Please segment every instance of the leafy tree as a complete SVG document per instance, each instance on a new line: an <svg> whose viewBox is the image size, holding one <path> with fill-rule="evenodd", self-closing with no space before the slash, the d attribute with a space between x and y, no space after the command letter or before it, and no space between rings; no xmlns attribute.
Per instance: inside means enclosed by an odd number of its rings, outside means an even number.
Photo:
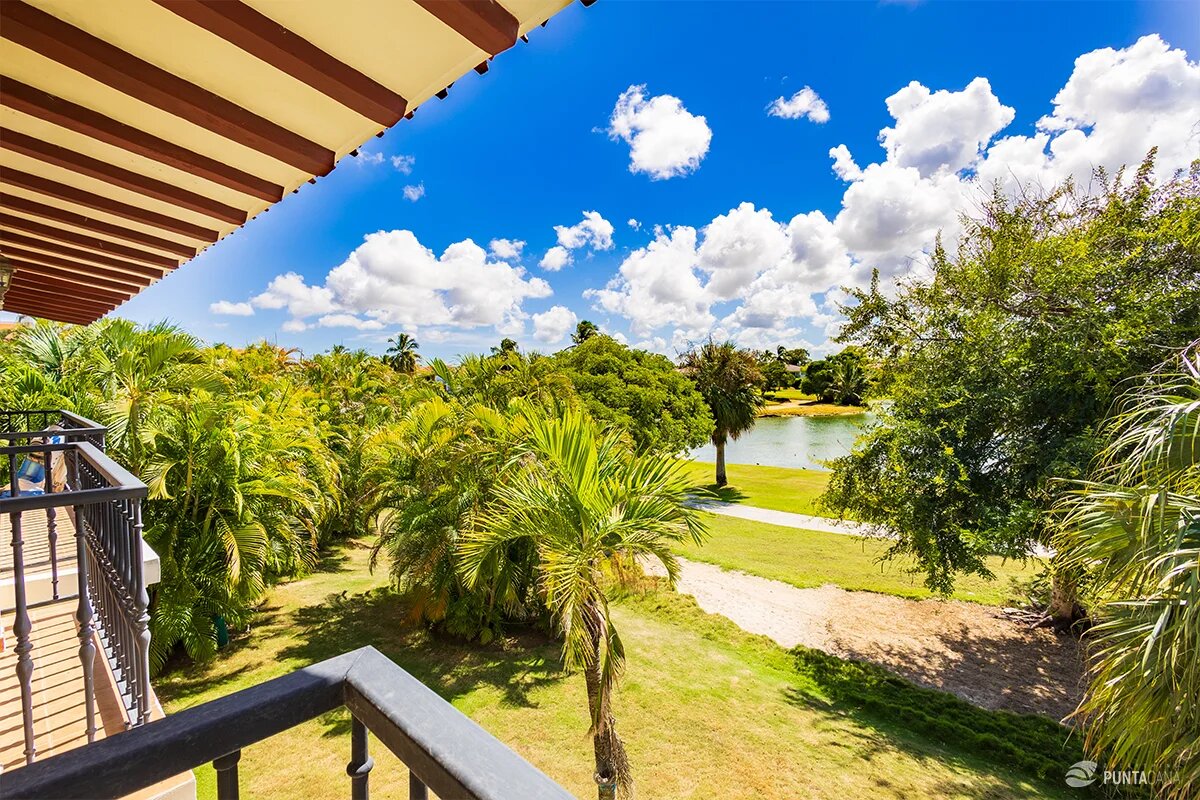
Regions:
<svg viewBox="0 0 1200 800"><path fill-rule="evenodd" d="M314 562L316 529L328 510L335 478L329 457L316 435L309 412L299 400L280 385L272 396L233 399L198 389L171 402L145 430L146 452L152 454L143 473L150 492L145 508L145 537L162 561L162 579L152 593L151 640L152 667L159 669L175 646L181 642L190 656L200 661L213 655L217 645L213 617L224 616L232 626L245 623L271 578L305 570Z"/></svg>
<svg viewBox="0 0 1200 800"><path fill-rule="evenodd" d="M861 347L849 346L838 353L808 364L800 386L802 392L816 396L823 402L844 405L861 405L871 385L865 354Z"/></svg>
<svg viewBox="0 0 1200 800"><path fill-rule="evenodd" d="M420 345L413 337L406 333L398 333L396 336L388 339L389 345L385 352L385 359L396 371L407 374L412 374L416 369L420 359L417 351Z"/></svg>
<svg viewBox="0 0 1200 800"><path fill-rule="evenodd" d="M476 521L493 498L493 488L509 455L514 434L521 427L514 418L479 404L433 398L411 408L383 444L390 458L380 480L380 498L374 516L378 536L371 555L371 569L385 556L393 582L405 594L414 618L459 636L490 641L506 620L535 618L542 606L533 593L531 551L521 554L515 549L507 554L510 563L505 584L477 589L468 588L458 571L461 538L474 529Z"/></svg>
<svg viewBox="0 0 1200 800"><path fill-rule="evenodd" d="M567 666L584 672L595 759L595 774L601 799L614 797L618 784L626 793L632 790L632 775L624 746L615 728L614 688L625 667L625 648L610 614L605 589L610 577L623 575L621 567L642 558L658 559L674 582L679 570L672 546L682 541L701 542L704 530L698 514L686 503L690 489L679 462L653 455L632 456L617 432L602 433L582 412L569 412L560 417L530 416L518 458L510 459L494 498L478 528L464 535L461 545L463 577L473 587L493 587L525 572L525 561L510 559L514 550L533 553L538 588L564 639L563 658Z"/></svg>
<svg viewBox="0 0 1200 800"><path fill-rule="evenodd" d="M1200 265L1197 261L1196 232L1200 227L1200 173L1196 170L1156 188L1150 181L1152 162L1148 160L1131 180L1098 175L1099 193L1084 194L1069 184L1047 193L1028 192L1015 200L995 193L975 218L967 219L954 253L939 246L932 255L932 279L901 283L893 297L876 286L851 293L845 338L863 343L883 364L891 404L848 456L836 461L826 502L834 509L888 528L897 535L891 552L914 555L932 589L949 590L958 571L989 575L984 558L993 553L1016 558L1028 556L1035 542L1048 543L1050 529L1045 514L1062 491L1054 478L1079 478L1097 449L1096 430L1123 381L1151 369L1166 353L1200 337ZM1054 615L1065 622L1074 616L1070 603L1060 603Z"/></svg>
<svg viewBox="0 0 1200 800"><path fill-rule="evenodd" d="M836 404L841 405L861 405L870 385L867 375L860 362L852 359L842 359L835 363L827 390Z"/></svg>
<svg viewBox="0 0 1200 800"><path fill-rule="evenodd" d="M588 320L581 320L577 325L576 330L571 337L573 344L578 345L601 333L599 328L592 322Z"/></svg>
<svg viewBox="0 0 1200 800"><path fill-rule="evenodd" d="M630 348L606 335L595 335L574 347L561 351L553 357L554 363L569 379L591 416L599 422L618 425L630 436L639 451L652 450L665 453L676 454L700 445L711 436L713 422L703 398L693 384L664 356Z"/></svg>
<svg viewBox="0 0 1200 800"><path fill-rule="evenodd" d="M763 389L769 392L789 387L794 384L794 376L787 369L787 365L776 354L769 351L763 351L756 356L763 381Z"/></svg>
<svg viewBox="0 0 1200 800"><path fill-rule="evenodd" d="M786 348L782 345L779 345L776 350L776 355L783 363L795 366L803 366L808 363L810 359L810 355L807 349L803 348Z"/></svg>
<svg viewBox="0 0 1200 800"><path fill-rule="evenodd" d="M1200 711L1195 700L1200 693L1200 342L1194 343L1181 357L1182 368L1150 376L1101 432L1104 445L1087 480L1074 483L1060 507L1064 522L1056 543L1065 564L1090 578L1092 589L1104 602L1094 611L1098 624L1087 633L1092 642L1090 684L1079 712L1085 724L1087 747L1111 769L1153 772L1161 780L1155 791L1168 798L1190 798L1200 793Z"/></svg>
<svg viewBox="0 0 1200 800"><path fill-rule="evenodd" d="M761 390L763 379L754 354L747 350L737 348L732 342L717 343L710 339L699 347L687 352L682 359L682 369L692 379L708 406L715 424L710 438L716 450L715 480L718 486L726 486L725 446L730 439L735 440L754 426L758 409L763 405Z"/></svg>

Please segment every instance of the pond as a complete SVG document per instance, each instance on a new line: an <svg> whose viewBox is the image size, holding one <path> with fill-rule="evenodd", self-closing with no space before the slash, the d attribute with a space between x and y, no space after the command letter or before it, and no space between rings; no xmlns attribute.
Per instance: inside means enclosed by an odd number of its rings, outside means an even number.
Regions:
<svg viewBox="0 0 1200 800"><path fill-rule="evenodd" d="M848 453L861 429L876 418L870 411L859 414L835 416L816 416L764 417L758 419L753 429L725 447L727 463L763 465L793 468L826 469L819 462L836 458ZM690 456L698 461L715 463L715 448L709 444L691 451Z"/></svg>

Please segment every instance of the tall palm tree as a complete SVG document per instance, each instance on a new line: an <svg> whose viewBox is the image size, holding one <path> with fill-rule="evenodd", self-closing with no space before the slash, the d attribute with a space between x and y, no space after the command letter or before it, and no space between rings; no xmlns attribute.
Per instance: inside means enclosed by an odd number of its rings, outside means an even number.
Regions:
<svg viewBox="0 0 1200 800"><path fill-rule="evenodd" d="M396 336L388 339L389 346L385 352L385 358L392 367L399 372L411 375L416 369L419 359L418 353L419 343L411 336L406 333L398 333Z"/></svg>
<svg viewBox="0 0 1200 800"><path fill-rule="evenodd" d="M460 569L471 587L485 586L506 572L506 554L522 543L533 546L538 587L564 639L563 657L566 666L584 672L595 760L595 778L601 800L615 797L618 785L626 793L632 790L632 777L625 749L614 724L613 701L615 686L625 664L625 650L609 610L605 589L610 576L621 575L620 565L639 559L658 559L673 582L679 571L671 546L683 540L701 541L705 532L697 513L686 504L691 489L676 460L633 455L617 433L601 433L588 416L572 410L559 417L530 414L522 450L512 459L479 526L462 538Z"/></svg>
<svg viewBox="0 0 1200 800"><path fill-rule="evenodd" d="M1200 598L1200 342L1196 342L1183 354L1183 369L1172 375L1155 375L1111 422L1105 446L1090 481L1079 484L1065 502L1065 520L1057 545L1065 566L1087 573L1102 604L1095 615L1099 623L1088 633L1094 640L1090 685L1078 712L1086 724L1086 745L1111 769L1148 771L1160 778L1155 791L1170 799L1200 795Z"/></svg>
<svg viewBox="0 0 1200 800"><path fill-rule="evenodd" d="M682 368L692 379L709 406L716 425L711 438L716 451L716 482L718 486L726 486L725 446L728 441L737 439L754 426L757 411L763 403L761 392L763 378L754 354L748 350L738 348L731 342L718 343L711 340L685 354L682 359Z"/></svg>
<svg viewBox="0 0 1200 800"><path fill-rule="evenodd" d="M600 333L600 330L596 324L588 320L581 320L577 325L576 330L571 337L573 344L578 345Z"/></svg>

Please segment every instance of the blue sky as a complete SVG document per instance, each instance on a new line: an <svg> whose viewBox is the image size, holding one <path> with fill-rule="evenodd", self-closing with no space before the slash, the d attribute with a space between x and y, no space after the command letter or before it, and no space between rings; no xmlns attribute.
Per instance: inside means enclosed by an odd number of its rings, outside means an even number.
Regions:
<svg viewBox="0 0 1200 800"><path fill-rule="evenodd" d="M807 345L819 352L836 331L838 286L860 284L873 266L889 277L920 272L920 258L938 229L953 234L957 215L981 182L1085 177L1091 166L1139 159L1148 144L1160 145L1167 171L1200 154L1200 25L1195 4L600 2L587 10L576 3L494 61L489 73L455 83L446 101L432 100L365 148L117 311L140 322L169 318L207 340L240 344L264 338L313 353L337 343L376 351L401 330L416 333L426 357L482 350L507 334L526 347L554 351L575 319L591 319L626 341L670 353L705 335L728 336L750 346ZM555 225L570 228L594 211L612 227L564 231L573 263L553 272L538 265L560 240ZM824 104L827 114L795 115L811 94L791 104L793 118L768 114L768 104L807 88ZM305 295L267 290L277 276L294 273ZM521 253L482 254L496 239L526 242ZM839 177L830 150L843 144L855 163ZM645 136L641 171L623 129ZM368 235L383 232L327 285ZM424 187L415 202L404 187Z"/></svg>

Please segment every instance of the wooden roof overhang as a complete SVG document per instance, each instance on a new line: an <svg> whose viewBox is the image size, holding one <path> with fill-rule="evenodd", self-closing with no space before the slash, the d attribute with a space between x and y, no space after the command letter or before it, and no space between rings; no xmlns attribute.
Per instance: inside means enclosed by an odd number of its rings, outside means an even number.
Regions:
<svg viewBox="0 0 1200 800"><path fill-rule="evenodd" d="M93 322L304 184L330 172L338 161L415 110L469 70L486 71L488 60L569 4L570 0L268 0L0 0L0 251L16 270L2 310L74 323Z"/></svg>

